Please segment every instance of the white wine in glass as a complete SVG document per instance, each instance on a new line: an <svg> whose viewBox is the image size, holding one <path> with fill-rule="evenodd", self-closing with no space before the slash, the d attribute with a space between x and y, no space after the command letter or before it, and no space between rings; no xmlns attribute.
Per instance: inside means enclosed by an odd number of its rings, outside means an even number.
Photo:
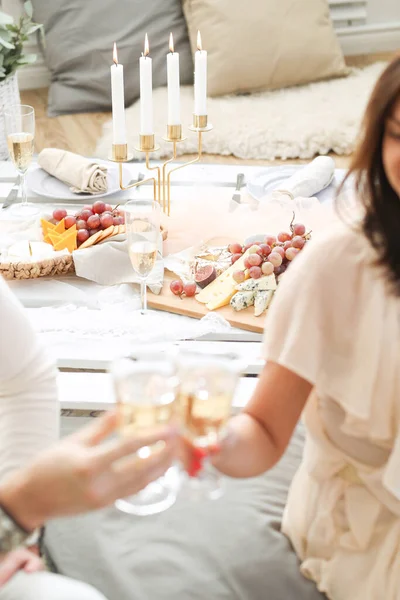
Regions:
<svg viewBox="0 0 400 600"><path fill-rule="evenodd" d="M14 214L28 217L38 214L39 210L35 205L27 201L26 182L26 173L32 161L34 150L35 122L35 113L33 107L26 105L12 105L4 110L4 119L7 142L10 157L14 164L20 178L20 187L21 203L13 205L10 209Z"/></svg>
<svg viewBox="0 0 400 600"><path fill-rule="evenodd" d="M120 359L114 362L111 369L117 398L118 424L119 434L123 437L137 436L144 434L161 425L165 425L177 418L178 403L177 396L178 381L176 375L175 352L173 348L165 347L155 344L145 344L133 350L129 357ZM120 511L141 516L159 513L167 509L175 502L180 483L180 474L177 466L172 466L163 476L132 497L118 500L115 505ZM145 446L137 452L138 460L145 459L154 452L158 452L164 443L160 442L151 447Z"/></svg>
<svg viewBox="0 0 400 600"><path fill-rule="evenodd" d="M233 396L243 366L236 355L211 353L194 352L186 351L178 357L179 401L180 414L185 437L196 447L208 452L219 443L220 435L230 416ZM223 493L223 481L221 475L211 467L210 461L206 459L204 467L196 477L189 480L187 484L198 495L213 499L219 498Z"/></svg>
<svg viewBox="0 0 400 600"><path fill-rule="evenodd" d="M140 279L141 287L141 308L143 314L147 309L147 295L146 282L147 278L155 266L160 240L160 206L156 201L138 199L126 203L124 207L126 232L128 243L128 249L132 267Z"/></svg>

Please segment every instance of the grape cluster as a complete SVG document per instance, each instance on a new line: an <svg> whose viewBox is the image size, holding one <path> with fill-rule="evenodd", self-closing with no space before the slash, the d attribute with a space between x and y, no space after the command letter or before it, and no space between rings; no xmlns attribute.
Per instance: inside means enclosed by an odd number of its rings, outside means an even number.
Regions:
<svg viewBox="0 0 400 600"><path fill-rule="evenodd" d="M124 215L115 208L113 209L111 205L99 200L90 205L86 205L74 215L68 215L66 210L61 208L53 210L53 221L58 222L64 219L65 228L68 229L76 225L77 231L77 242L78 246L87 240L91 236L100 231L106 229L111 226L115 226L124 224Z"/></svg>
<svg viewBox="0 0 400 600"><path fill-rule="evenodd" d="M193 297L196 293L197 288L196 283L192 281L188 281L184 283L179 279L173 280L170 284L170 289L174 295L180 296L184 295L188 297Z"/></svg>
<svg viewBox="0 0 400 600"><path fill-rule="evenodd" d="M228 250L232 253L232 265L249 249L249 253L244 261L245 270L238 270L233 273L234 280L238 283L242 283L248 275L254 279L258 279L264 275L272 275L273 273L278 276L284 273L290 263L302 249L305 245L309 237L303 224L299 223L290 225L290 232L280 232L277 236L267 235L263 241L255 242L243 246L238 243L233 243L228 246Z"/></svg>

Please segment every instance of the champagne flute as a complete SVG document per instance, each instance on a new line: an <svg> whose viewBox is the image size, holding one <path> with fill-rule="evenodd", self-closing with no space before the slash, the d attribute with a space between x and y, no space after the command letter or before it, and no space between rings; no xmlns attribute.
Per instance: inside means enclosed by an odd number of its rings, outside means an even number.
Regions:
<svg viewBox="0 0 400 600"><path fill-rule="evenodd" d="M185 436L192 445L205 451L205 459L202 469L197 476L187 479L186 486L198 496L216 499L222 496L224 491L222 475L213 467L207 454L212 448L218 445L221 432L230 416L233 396L242 370L242 364L237 355L232 354L208 353L185 351L178 358L179 400L180 414Z"/></svg>
<svg viewBox="0 0 400 600"><path fill-rule="evenodd" d="M172 346L149 343L133 349L129 356L114 361L111 368L117 398L118 428L120 435L125 437L139 435L154 427L167 424L176 418L178 382L176 371L175 351ZM123 512L141 516L154 514L164 511L175 503L180 484L181 477L178 465L172 465L164 475L130 498L117 500L115 506ZM150 447L143 447L137 452L138 462L163 448L164 442L161 441Z"/></svg>
<svg viewBox="0 0 400 600"><path fill-rule="evenodd" d="M147 294L146 281L155 264L158 250L158 246L160 239L160 205L153 200L141 199L137 199L126 203L124 207L126 231L128 242L128 247L130 259L134 270L140 278L141 288L141 309L143 315L147 310Z"/></svg>
<svg viewBox="0 0 400 600"><path fill-rule="evenodd" d="M7 138L7 143L10 156L20 177L20 187L21 203L12 206L10 210L14 214L21 216L32 216L39 213L39 209L31 203L27 202L26 179L26 174L32 160L34 149L35 123L35 115L34 108L28 105L17 104L9 107L4 110L4 116L5 130Z"/></svg>

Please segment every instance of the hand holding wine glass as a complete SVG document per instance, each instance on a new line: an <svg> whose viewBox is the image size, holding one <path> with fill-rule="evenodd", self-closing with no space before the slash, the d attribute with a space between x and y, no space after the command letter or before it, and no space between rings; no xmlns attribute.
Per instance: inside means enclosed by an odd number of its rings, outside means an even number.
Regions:
<svg viewBox="0 0 400 600"><path fill-rule="evenodd" d="M35 113L32 106L16 104L9 107L4 110L4 119L8 148L11 158L20 177L20 187L21 203L11 207L12 213L22 216L31 216L38 214L39 210L31 203L27 202L26 181L26 174L32 160L34 149L35 123Z"/></svg>
<svg viewBox="0 0 400 600"><path fill-rule="evenodd" d="M138 199L126 203L124 207L126 232L128 241L129 256L134 270L140 278L141 286L141 305L142 313L145 313L147 309L147 298L146 281L156 262L159 241L160 239L160 206L157 202L150 200Z"/></svg>

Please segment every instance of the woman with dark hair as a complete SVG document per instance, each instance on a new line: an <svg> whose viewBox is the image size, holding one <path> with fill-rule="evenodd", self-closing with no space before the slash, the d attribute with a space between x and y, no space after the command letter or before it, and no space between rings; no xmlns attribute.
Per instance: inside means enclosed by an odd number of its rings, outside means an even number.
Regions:
<svg viewBox="0 0 400 600"><path fill-rule="evenodd" d="M329 232L311 242L285 274L266 320L264 348L265 365L255 392L244 412L231 420L213 463L222 472L234 477L250 477L263 473L279 461L302 414L308 431L303 460L290 489L282 526L301 560L301 572L332 600L399 600L400 588L400 56L387 68L376 85L365 115L362 136L349 173L355 180L360 209L358 217L337 223Z"/></svg>

